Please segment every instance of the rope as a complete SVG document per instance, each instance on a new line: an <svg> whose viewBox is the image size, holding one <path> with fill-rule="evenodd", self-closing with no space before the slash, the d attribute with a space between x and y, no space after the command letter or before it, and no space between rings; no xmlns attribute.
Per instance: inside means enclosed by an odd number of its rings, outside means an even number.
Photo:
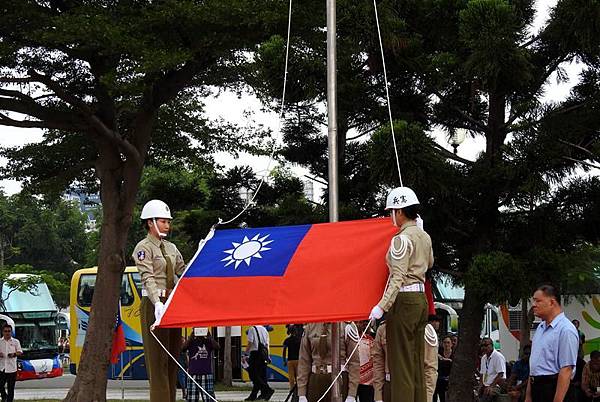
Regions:
<svg viewBox="0 0 600 402"><path fill-rule="evenodd" d="M330 385L321 397L316 402L321 402L325 397L342 374L352 357L355 353L359 346L362 340L371 326L372 320L369 320L367 325L359 340L357 341L355 346L350 355L346 358L346 362L341 367L339 372Z"/></svg>
<svg viewBox="0 0 600 402"><path fill-rule="evenodd" d="M262 177L256 190L250 199L239 213L232 218L224 222L220 217L218 222L215 226L228 224L234 221L246 212L253 203L271 169L271 165L273 161L275 152L277 147L277 143L281 136L281 123L283 118L286 92L288 71L291 26L292 6L292 0L290 0L289 3L288 19L287 34L285 60L285 64L283 86L282 95L278 120L277 135L273 143L266 170L266 173Z"/></svg>
<svg viewBox="0 0 600 402"><path fill-rule="evenodd" d="M216 399L211 395L199 384L194 379L172 354L169 351L162 343L154 333L154 332L153 328L150 332L151 334L159 344L162 348L168 355L186 375L195 385L211 399L215 402L220 402Z"/></svg>
<svg viewBox="0 0 600 402"><path fill-rule="evenodd" d="M403 186L402 176L401 172L398 152L393 123L389 90L389 85L387 77L387 72L384 53L383 47L379 20L376 0L373 1L376 23L379 42L384 76L386 95L388 112L393 143L397 167L400 185Z"/></svg>

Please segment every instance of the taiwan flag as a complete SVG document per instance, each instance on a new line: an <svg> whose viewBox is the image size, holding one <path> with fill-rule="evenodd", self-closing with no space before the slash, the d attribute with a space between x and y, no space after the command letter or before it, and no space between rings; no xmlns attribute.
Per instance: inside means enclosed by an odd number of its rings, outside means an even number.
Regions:
<svg viewBox="0 0 600 402"><path fill-rule="evenodd" d="M119 355L126 350L126 343L122 320L121 317L121 304L119 300L119 307L116 320L115 329L113 335L111 353L110 362L115 365L119 359Z"/></svg>
<svg viewBox="0 0 600 402"><path fill-rule="evenodd" d="M389 275L385 259L392 237L398 230L389 219L377 218L362 220L308 225L219 230L200 247L166 303L166 310L158 324L162 327L201 327L222 325L271 324L345 321L367 319L371 308L381 299Z"/></svg>

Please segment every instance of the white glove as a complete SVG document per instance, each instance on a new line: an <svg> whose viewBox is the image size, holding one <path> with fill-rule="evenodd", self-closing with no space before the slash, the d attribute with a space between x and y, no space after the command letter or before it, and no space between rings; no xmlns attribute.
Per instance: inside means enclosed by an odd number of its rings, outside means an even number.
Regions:
<svg viewBox="0 0 600 402"><path fill-rule="evenodd" d="M356 402L356 398L352 396L348 395L345 400L345 402Z"/></svg>
<svg viewBox="0 0 600 402"><path fill-rule="evenodd" d="M299 396L298 402L308 402L308 401L306 396Z"/></svg>
<svg viewBox="0 0 600 402"><path fill-rule="evenodd" d="M381 400L376 400L378 401L374 401L377 402L384 402Z"/></svg>
<svg viewBox="0 0 600 402"><path fill-rule="evenodd" d="M164 312L165 307L163 303L159 301L154 304L154 309L155 321L159 321L162 316Z"/></svg>
<svg viewBox="0 0 600 402"><path fill-rule="evenodd" d="M369 317L370 320L381 319L384 313L383 309L377 305L375 305L372 310Z"/></svg>

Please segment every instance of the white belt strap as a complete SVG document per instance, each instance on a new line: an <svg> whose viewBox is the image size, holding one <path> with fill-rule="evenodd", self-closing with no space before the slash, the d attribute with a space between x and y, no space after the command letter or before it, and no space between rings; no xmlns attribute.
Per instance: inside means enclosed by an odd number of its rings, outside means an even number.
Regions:
<svg viewBox="0 0 600 402"><path fill-rule="evenodd" d="M158 297L166 297L166 290L164 289L159 289L157 290L158 294ZM142 297L147 297L148 295L148 293L146 289L144 287L141 292Z"/></svg>
<svg viewBox="0 0 600 402"><path fill-rule="evenodd" d="M316 374L316 373L320 373L323 371L321 370L317 370L317 365L312 365L312 372ZM332 365L327 365L326 368L327 373L332 373ZM323 367L323 365L320 365L319 368Z"/></svg>
<svg viewBox="0 0 600 402"><path fill-rule="evenodd" d="M413 283L415 284L407 285L400 287L399 292L423 292L425 291L424 284L422 283Z"/></svg>

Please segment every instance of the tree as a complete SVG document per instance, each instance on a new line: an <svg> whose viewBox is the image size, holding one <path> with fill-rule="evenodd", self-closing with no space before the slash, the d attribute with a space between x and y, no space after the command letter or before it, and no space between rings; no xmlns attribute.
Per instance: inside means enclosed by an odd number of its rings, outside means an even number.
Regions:
<svg viewBox="0 0 600 402"><path fill-rule="evenodd" d="M452 401L471 400L471 374L474 370L485 303L514 300L530 294L533 284L542 279L558 281L565 289L581 286L569 277L592 278L597 261L598 237L579 211L586 211L587 217L597 219L594 183L573 185L564 182L568 176L599 166L600 145L598 139L600 32L589 16L600 13L599 4L576 0L559 1L541 32L530 34L534 13L534 1L478 0L456 2L385 0L378 4L391 94L400 161L405 183L416 190L422 203L427 230L433 235L436 271L450 273L466 290L460 318L460 341L450 386ZM361 205L361 199L341 190L340 204L348 203L354 218L379 211L384 190L398 185L394 152L385 114L367 112L361 144L340 140L345 147L344 162L356 161L355 168L344 173L356 179L369 202ZM346 34L357 39L351 52L363 62L361 74L347 75L347 68L340 68L338 82L354 83L357 76L374 86L362 86L357 97L340 96L355 101L339 114L344 128L344 116L359 116L365 102L381 106L381 90L366 91L382 83L382 61L376 46L375 31L348 24ZM285 130L289 148L303 151L283 155L310 168L316 174L325 172L325 137L311 119L311 114L298 112L297 117L290 113ZM440 147L429 131L440 128L451 134L459 128L484 141L485 148L475 160L467 160ZM543 93L551 76L563 81L569 78L562 65L576 60L586 65L577 85L566 99L558 102L544 102ZM299 83L311 89L290 98L300 105L324 99L325 85L307 80ZM253 85L269 101L277 94L272 85ZM313 48L302 42L300 57L311 67ZM339 2L338 14L343 16L362 6ZM363 5L361 20L371 19L372 10ZM579 209L571 210L566 194L573 195ZM270 68L276 58L256 59ZM576 274L568 261L582 262ZM348 66L342 43L340 53L344 66ZM512 286L498 289L498 283L509 282ZM320 20L312 25L317 33ZM408 104L401 99L413 99Z"/></svg>
<svg viewBox="0 0 600 402"><path fill-rule="evenodd" d="M200 120L197 98L206 92L209 85L235 85L237 78L236 67L272 30L281 28L285 5L279 2L260 0L195 1L191 0L82 2L64 1L9 0L0 5L3 17L0 32L0 83L0 125L46 129L44 140L39 144L6 151L4 155L10 160L3 175L23 180L26 186L39 192L61 189L75 182L99 190L103 208L97 280L87 335L77 378L66 399L82 401L105 400L106 379L112 327L117 308L119 283L126 259L124 253L143 165L157 156L174 159L181 163L206 155L216 145L246 143L232 132L223 137L223 127L194 124Z"/></svg>

